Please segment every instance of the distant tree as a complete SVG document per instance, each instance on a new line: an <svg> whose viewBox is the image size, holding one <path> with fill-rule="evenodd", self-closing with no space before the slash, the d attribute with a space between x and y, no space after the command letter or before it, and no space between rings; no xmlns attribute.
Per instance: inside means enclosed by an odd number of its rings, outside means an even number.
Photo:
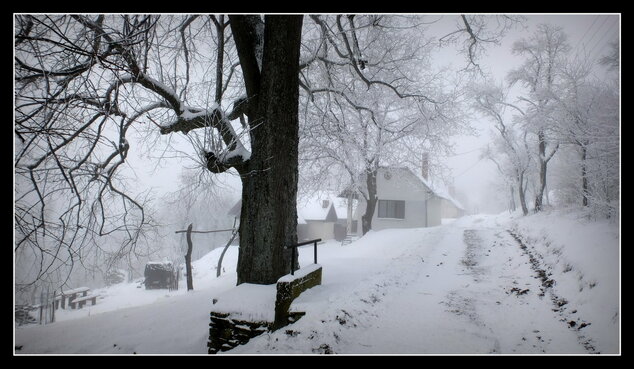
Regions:
<svg viewBox="0 0 634 369"><path fill-rule="evenodd" d="M107 286L109 286L121 283L126 281L126 274L127 274L124 270L116 269L112 269L107 272L105 277L104 279Z"/></svg>
<svg viewBox="0 0 634 369"><path fill-rule="evenodd" d="M600 64L605 66L611 71L618 71L620 64L620 53L619 46L618 42L611 42L610 45L610 53L602 57L599 61Z"/></svg>
<svg viewBox="0 0 634 369"><path fill-rule="evenodd" d="M478 85L472 85L470 93L474 109L493 121L496 133L493 147L488 146L482 155L493 162L504 178L510 179L511 186L516 188L523 214L528 215L528 207L526 201L526 197L529 175L532 165L531 151L528 146L527 137L528 132L518 125L510 122L515 116L524 117L525 113L521 108L507 101L508 91L502 86L496 86L492 81ZM510 109L511 113L506 112Z"/></svg>
<svg viewBox="0 0 634 369"><path fill-rule="evenodd" d="M554 102L552 98L552 91L560 76L559 71L566 55L571 49L567 41L567 37L561 28L546 24L540 24L534 34L527 38L515 42L512 49L513 53L525 57L524 64L508 73L508 79L511 85L519 83L528 89L527 93L521 95L519 99L527 105L525 119L527 126L537 137L537 161L539 168L539 185L536 192L534 210L537 212L542 210L544 193L547 183L547 173L548 163L555 154L559 146L549 136L559 123L553 120L553 114Z"/></svg>
<svg viewBox="0 0 634 369"><path fill-rule="evenodd" d="M616 208L613 203L618 199L619 153L619 104L618 83L611 81L609 77L604 81L599 81L592 75L593 65L586 61L569 60L561 69L562 79L552 97L557 103L560 125L557 133L561 144L570 145L579 153L577 159L568 161L567 166L576 168L578 175L574 177L578 184L572 187L580 200L576 200L583 206L590 206L607 216L615 214Z"/></svg>

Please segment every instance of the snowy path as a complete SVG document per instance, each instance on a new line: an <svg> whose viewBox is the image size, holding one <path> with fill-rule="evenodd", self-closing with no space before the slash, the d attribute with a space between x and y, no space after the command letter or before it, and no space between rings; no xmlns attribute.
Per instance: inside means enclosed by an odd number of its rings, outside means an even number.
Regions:
<svg viewBox="0 0 634 369"><path fill-rule="evenodd" d="M580 223L578 219L563 220L556 213L555 218L524 219L520 227L507 217L479 215L464 217L444 226L413 229L391 229L373 232L346 246L331 240L319 246L319 262L323 267L322 284L305 292L293 302L292 309L307 312L298 322L274 332L267 332L244 345L220 354L577 354L619 353L619 318L618 235L612 228ZM214 270L219 252L215 251L195 262L195 291L162 292L161 298L130 284L108 289L107 298L93 308L93 315L85 317L81 311L68 312L67 320L44 326L27 326L16 329L15 342L19 354L205 354L212 297L235 286L235 271L216 279ZM312 244L299 249L300 266L313 263ZM237 262L236 247L228 252L227 269L231 271ZM552 224L556 231L545 229Z"/></svg>
<svg viewBox="0 0 634 369"><path fill-rule="evenodd" d="M491 219L469 218L441 228L412 230L409 239L418 238L418 242L411 242L405 246L393 245L392 256L383 260L376 260L371 264L374 272L356 275L352 266L330 264L324 267L324 285L328 284L327 275L343 273L332 269L343 268L348 274L345 278L335 277L339 282L348 281L327 297L316 289L305 293L295 306L299 310L307 310L307 317L313 314L321 316L302 319L287 329L257 338L229 353L263 353L267 352L369 354L424 354L463 353L580 354L589 353L581 342L577 331L568 327L531 264L529 257L506 230ZM319 300L328 299L336 308L320 305Z"/></svg>

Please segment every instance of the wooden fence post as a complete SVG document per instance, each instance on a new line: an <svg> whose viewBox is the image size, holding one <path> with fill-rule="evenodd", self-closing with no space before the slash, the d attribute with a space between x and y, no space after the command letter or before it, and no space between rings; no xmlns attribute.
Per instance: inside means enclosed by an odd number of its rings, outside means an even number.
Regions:
<svg viewBox="0 0 634 369"><path fill-rule="evenodd" d="M187 273L187 290L193 290L193 280L191 264L191 256L193 247L191 233L192 233L193 223L190 223L187 229L187 239L188 247L187 252L185 256L186 269Z"/></svg>

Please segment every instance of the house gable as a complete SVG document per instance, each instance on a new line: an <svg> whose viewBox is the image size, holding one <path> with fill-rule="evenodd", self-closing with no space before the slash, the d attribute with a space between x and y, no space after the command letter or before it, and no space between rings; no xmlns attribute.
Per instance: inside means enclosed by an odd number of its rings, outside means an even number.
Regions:
<svg viewBox="0 0 634 369"><path fill-rule="evenodd" d="M327 222L337 222L338 218L333 204L331 202L331 205L327 215L325 219L323 219Z"/></svg>
<svg viewBox="0 0 634 369"><path fill-rule="evenodd" d="M430 196L430 189L422 182L407 168L379 168L377 175L377 199L386 200L424 201Z"/></svg>

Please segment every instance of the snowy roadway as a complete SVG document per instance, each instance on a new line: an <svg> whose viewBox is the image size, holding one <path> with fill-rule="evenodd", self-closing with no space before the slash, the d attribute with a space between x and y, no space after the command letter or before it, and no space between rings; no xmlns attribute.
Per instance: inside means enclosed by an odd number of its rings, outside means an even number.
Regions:
<svg viewBox="0 0 634 369"><path fill-rule="evenodd" d="M606 260L605 269L617 270L616 278L593 279L595 274L585 269L583 276L593 282L582 291L577 291L582 280L574 262L562 272L552 274L542 265L536 248L524 247L509 231L509 223L506 217L477 215L461 218L449 224L432 228L384 230L370 233L354 243L344 246L333 240L319 246L319 262L323 267L323 283L303 293L292 305L292 309L306 312L305 316L293 324L276 331L256 337L245 345L220 354L573 354L619 353L618 302L618 252ZM195 291L165 292L165 297L150 304L104 312L48 325L16 328L16 346L21 346L20 353L206 354L206 346L211 298L235 285L235 273L228 273L217 280L212 269L216 262L217 249L196 263ZM312 264L312 245L299 250L300 265ZM110 294L110 304L148 291L132 288L128 295ZM598 313L587 313L594 300L603 300ZM611 234L598 240L613 249L614 245ZM235 250L231 250L229 260L235 265ZM561 251L555 248L557 258L563 258ZM596 258L589 265L599 265L601 261ZM565 266L570 260L555 260ZM602 250L601 255L612 255Z"/></svg>
<svg viewBox="0 0 634 369"><path fill-rule="evenodd" d="M296 309L307 311L307 316L285 330L259 337L229 353L268 353L413 354L583 354L594 353L579 327L570 327L565 315L553 299L552 291L543 285L528 256L513 237L491 217L469 217L445 226L428 229L398 230L400 237L391 237L391 231L378 232L367 247L367 255L377 255L375 259L364 260L340 258L324 262L324 285L305 293L295 305ZM392 255L386 258L378 257L379 249Z"/></svg>

